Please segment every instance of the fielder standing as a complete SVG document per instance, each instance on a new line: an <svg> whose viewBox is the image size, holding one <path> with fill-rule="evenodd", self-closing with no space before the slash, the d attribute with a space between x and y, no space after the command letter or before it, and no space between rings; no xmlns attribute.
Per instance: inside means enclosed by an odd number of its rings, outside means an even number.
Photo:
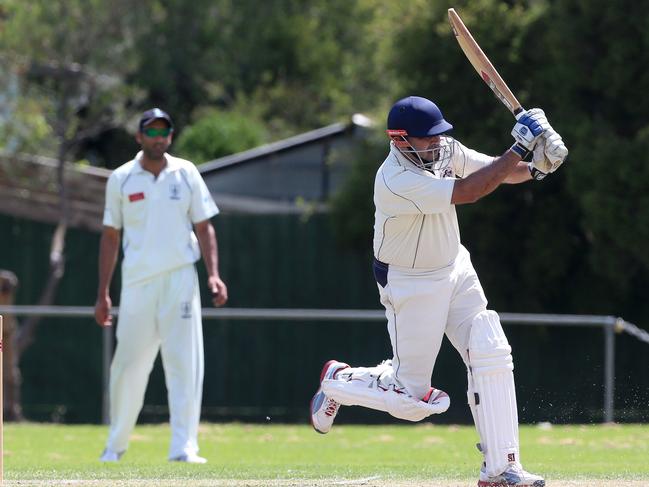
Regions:
<svg viewBox="0 0 649 487"><path fill-rule="evenodd" d="M460 354L468 369L468 401L480 439L479 447L484 456L478 487L524 486L544 487L543 477L525 472L519 456L518 420L511 350L496 312L487 309L487 301L467 251L460 241L455 205L473 203L493 191L502 183L517 183L543 178L563 164L568 152L560 136L550 126L542 110L532 109L519 115L512 131L515 144L499 157L491 157L469 149L447 134L452 128L436 105L428 99L412 96L398 101L390 110L387 122L391 150L376 174L374 191L375 215L373 268L382 303L385 307L393 357L374 367L355 367L333 360L326 363L321 374L321 385L311 402L311 420L316 431L327 434L341 405L357 405L385 411L401 419L419 421L430 415L445 412L451 403L447 394L431 386L431 377L444 333ZM531 152L534 156L531 163L521 162Z"/></svg>
<svg viewBox="0 0 649 487"><path fill-rule="evenodd" d="M198 455L197 435L200 416L204 363L200 295L195 263L202 255L208 274L208 284L214 306L222 306L227 300L227 287L219 276L216 235L210 220L219 211L196 167L191 162L171 156L166 152L172 141L173 124L169 115L157 107L142 114L136 139L142 149L134 159L117 168L107 182L103 232L100 245L98 298L95 307L95 317L100 326L111 326L109 287L119 251L120 237L123 251L122 281L116 351L111 365L110 386L110 429L106 447L100 458L102 462L117 462L127 449L129 438L142 406L148 378L159 350L162 357L168 391L171 432L169 460L193 463L205 463L206 459Z"/></svg>

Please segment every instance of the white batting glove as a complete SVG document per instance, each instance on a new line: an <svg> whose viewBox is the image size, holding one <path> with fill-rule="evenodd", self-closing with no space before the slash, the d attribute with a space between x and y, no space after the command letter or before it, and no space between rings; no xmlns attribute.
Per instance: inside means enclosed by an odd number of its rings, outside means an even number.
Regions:
<svg viewBox="0 0 649 487"><path fill-rule="evenodd" d="M539 137L550 127L549 123L542 109L538 108L534 108L520 113L517 117L517 121L511 133L516 142L511 149L523 158L534 149Z"/></svg>
<svg viewBox="0 0 649 487"><path fill-rule="evenodd" d="M550 127L539 139L534 149L532 161L528 166L533 179L540 180L557 169L565 160L568 154L568 150L562 140L560 135Z"/></svg>
<svg viewBox="0 0 649 487"><path fill-rule="evenodd" d="M564 162L568 155L568 150L559 134L551 128L544 134L545 142L545 149L544 153L546 158L552 165L550 172L556 171L560 165Z"/></svg>
<svg viewBox="0 0 649 487"><path fill-rule="evenodd" d="M533 151L532 161L528 163L528 168L533 179L537 180L541 180L549 174L552 168L552 163L546 158L545 153L546 141L542 136L537 143Z"/></svg>

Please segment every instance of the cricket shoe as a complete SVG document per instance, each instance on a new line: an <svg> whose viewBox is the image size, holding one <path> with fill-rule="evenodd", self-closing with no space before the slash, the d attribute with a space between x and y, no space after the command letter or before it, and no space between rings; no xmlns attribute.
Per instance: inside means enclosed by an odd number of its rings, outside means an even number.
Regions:
<svg viewBox="0 0 649 487"><path fill-rule="evenodd" d="M169 458L169 461L174 462L181 462L195 464L203 464L207 463L207 459L198 455L194 453L188 453L173 458Z"/></svg>
<svg viewBox="0 0 649 487"><path fill-rule="evenodd" d="M328 360L323 367L320 378L320 386L310 402L311 419L311 423L316 432L323 434L329 433L341 404L326 396L322 389L322 381L326 379L335 379L337 373L344 369L349 368L349 365L335 360Z"/></svg>
<svg viewBox="0 0 649 487"><path fill-rule="evenodd" d="M109 463L119 462L119 461L124 453L124 451L120 452L116 452L108 449L107 447L102 453L100 457L100 462Z"/></svg>
<svg viewBox="0 0 649 487"><path fill-rule="evenodd" d="M487 475L485 467L481 468L479 481L478 482L478 487L545 487L545 482L543 478L525 471L519 463L510 463L506 470L496 476L491 477Z"/></svg>

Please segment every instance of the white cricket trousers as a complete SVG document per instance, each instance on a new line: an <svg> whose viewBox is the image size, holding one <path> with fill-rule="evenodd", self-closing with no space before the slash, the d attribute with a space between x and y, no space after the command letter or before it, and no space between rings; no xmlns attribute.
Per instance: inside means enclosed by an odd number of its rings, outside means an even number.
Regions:
<svg viewBox="0 0 649 487"><path fill-rule="evenodd" d="M441 269L431 270L413 269L389 265L385 287L378 283L381 302L385 308L393 354L392 364L395 378L414 397L422 398L429 391L433 369L445 333L468 367L467 351L473 318L486 309L487 301L477 275L472 265L468 251L462 245L459 254L451 265Z"/></svg>
<svg viewBox="0 0 649 487"><path fill-rule="evenodd" d="M117 344L111 367L110 380L110 410L111 424L106 448L120 453L127 449L130 436L142 407L148 379L158 352L160 350L165 374L170 415L171 437L169 458L198 452L197 436L200 417L204 364L201 310L197 272L192 264L159 275L149 280L122 288L116 334Z"/></svg>

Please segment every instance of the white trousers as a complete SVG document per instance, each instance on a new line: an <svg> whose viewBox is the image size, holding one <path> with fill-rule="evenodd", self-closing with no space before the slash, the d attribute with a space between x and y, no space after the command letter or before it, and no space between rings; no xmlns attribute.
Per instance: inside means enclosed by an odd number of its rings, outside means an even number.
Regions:
<svg viewBox="0 0 649 487"><path fill-rule="evenodd" d="M468 366L467 352L472 321L475 316L486 309L487 301L466 249L461 247L460 252L453 264L447 267L432 271L389 266L385 288L378 284L381 302L385 308L393 354L394 376L413 397L423 398L429 390L434 366L445 333L452 344L458 351Z"/></svg>
<svg viewBox="0 0 649 487"><path fill-rule="evenodd" d="M110 384L110 410L111 424L106 448L116 452L121 452L127 449L130 436L142 407L148 379L158 352L161 352L167 389L170 415L171 437L169 458L198 452L197 436L200 417L204 364L201 310L197 272L192 264L159 275L152 279L123 288L121 295L119 315L116 334L117 344L111 367Z"/></svg>

